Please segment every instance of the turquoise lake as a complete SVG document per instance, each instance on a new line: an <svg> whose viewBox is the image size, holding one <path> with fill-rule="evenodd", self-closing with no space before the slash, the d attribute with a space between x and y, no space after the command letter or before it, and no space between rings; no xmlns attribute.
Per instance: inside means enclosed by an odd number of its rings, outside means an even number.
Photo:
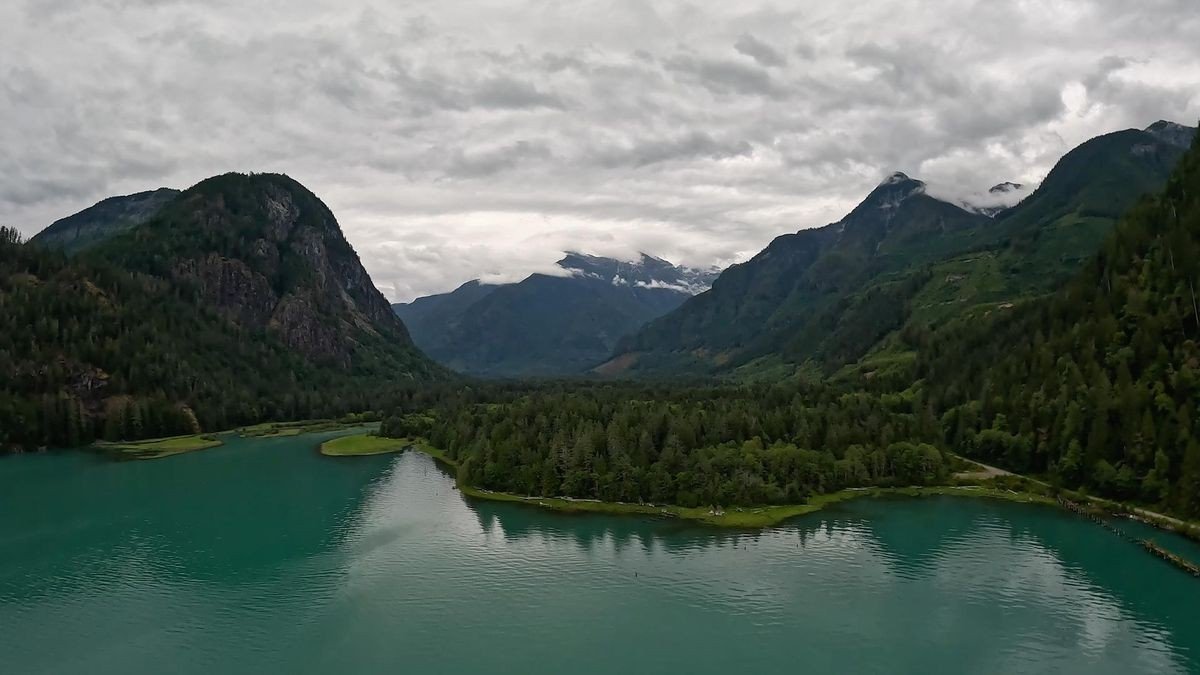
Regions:
<svg viewBox="0 0 1200 675"><path fill-rule="evenodd" d="M466 501L429 457L415 453L359 458L323 458L314 447L329 434L273 439L234 439L221 448L158 460L117 462L84 451L0 458L0 671L7 673L854 673L1200 673L1200 583L1102 528L1057 509L970 498L941 497L857 500L767 531L731 532L660 519L557 514L522 505ZM1176 550L1197 551L1193 544L1161 535Z"/></svg>

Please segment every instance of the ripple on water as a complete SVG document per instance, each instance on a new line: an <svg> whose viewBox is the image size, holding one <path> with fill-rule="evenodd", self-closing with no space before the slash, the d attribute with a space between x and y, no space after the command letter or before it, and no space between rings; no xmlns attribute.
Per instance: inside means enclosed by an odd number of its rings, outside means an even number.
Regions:
<svg viewBox="0 0 1200 675"><path fill-rule="evenodd" d="M180 673L357 671L579 673L654 672L1013 672L1164 673L1197 670L1195 651L1200 641L1200 585L1103 530L1048 509L967 499L861 500L760 533L732 533L654 519L568 516L511 504L467 503L429 458L416 454L343 461L322 458L297 439L278 439L271 453L234 451L189 457L186 473L172 469L169 460L95 472L66 460L59 471L38 471L39 482L0 479L0 490L29 505L28 523L10 521L0 536L0 651L8 672L157 672L168 662Z"/></svg>

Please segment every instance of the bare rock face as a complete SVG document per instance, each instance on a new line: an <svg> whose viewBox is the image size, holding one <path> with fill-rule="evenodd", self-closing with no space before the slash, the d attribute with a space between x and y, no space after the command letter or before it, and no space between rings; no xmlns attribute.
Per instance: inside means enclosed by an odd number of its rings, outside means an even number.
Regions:
<svg viewBox="0 0 1200 675"><path fill-rule="evenodd" d="M352 365L355 348L365 339L377 339L415 351L405 327L376 288L327 207L312 193L287 176L272 174L229 174L209 179L182 193L128 243L129 250L117 253L195 290L201 300L231 322L248 329L265 330L276 335L283 343L312 359L348 368ZM166 270L155 267L164 260L170 261Z"/></svg>
<svg viewBox="0 0 1200 675"><path fill-rule="evenodd" d="M1185 149L1190 147L1197 132L1196 127L1189 127L1173 122L1165 120L1161 120L1149 126L1144 130L1164 142Z"/></svg>
<svg viewBox="0 0 1200 675"><path fill-rule="evenodd" d="M345 344L336 324L328 319L323 320L314 307L304 298L294 295L288 295L276 306L270 320L269 328L278 334L284 343L303 353L315 357L333 361L347 369L351 363L350 345Z"/></svg>
<svg viewBox="0 0 1200 675"><path fill-rule="evenodd" d="M228 319L245 327L266 328L279 301L266 278L256 273L246 264L239 260L223 258L213 253L201 259L184 259L177 264L174 275L177 281L194 284L201 292L206 302Z"/></svg>

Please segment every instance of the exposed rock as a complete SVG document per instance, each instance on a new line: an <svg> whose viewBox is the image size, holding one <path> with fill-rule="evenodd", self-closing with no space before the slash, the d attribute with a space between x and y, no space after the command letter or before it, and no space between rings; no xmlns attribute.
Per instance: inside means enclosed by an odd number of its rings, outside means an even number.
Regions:
<svg viewBox="0 0 1200 675"><path fill-rule="evenodd" d="M175 271L175 278L180 281L193 284L206 302L217 309L223 316L245 327L262 328L267 327L279 301L266 278L256 273L244 262L212 254L202 259L186 259L179 262Z"/></svg>
<svg viewBox="0 0 1200 675"><path fill-rule="evenodd" d="M289 177L273 174L227 174L204 181L183 193L143 227L105 248L113 260L191 285L203 302L240 327L274 333L285 344L312 359L350 367L355 350L365 339L379 338L400 348L413 350L406 328L371 281L331 213L317 197ZM164 270L160 261L170 261Z"/></svg>

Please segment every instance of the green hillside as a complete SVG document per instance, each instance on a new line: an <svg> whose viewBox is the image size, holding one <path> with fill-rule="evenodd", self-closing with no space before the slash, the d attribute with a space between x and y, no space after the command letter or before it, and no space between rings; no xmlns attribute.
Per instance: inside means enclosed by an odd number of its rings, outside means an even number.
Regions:
<svg viewBox="0 0 1200 675"><path fill-rule="evenodd" d="M754 258L723 273L708 293L702 294L623 341L601 373L647 376L714 374L753 379L797 372L807 362L826 374L855 363L845 377L871 376L882 368L912 364L912 353L905 356L896 336L956 317L978 316L1042 295L1060 286L1097 249L1119 215L1145 193L1160 188L1183 152L1178 135L1158 133L1156 124L1146 131L1128 130L1095 138L1067 154L1031 196L1016 207L989 217L928 197L921 183L899 173L883 183L843 220L823 228L781 236Z"/></svg>
<svg viewBox="0 0 1200 675"><path fill-rule="evenodd" d="M1200 419L1195 408L1200 396L1200 302L1195 290L1200 283L1200 144L1193 145L1160 194L1137 203L1068 285L1052 296L979 321L955 321L931 335L919 336L918 376L928 381L935 406L946 411L942 421L950 446L1017 471L1047 474L1067 486L1082 486L1105 495L1157 505L1191 517L1200 516Z"/></svg>
<svg viewBox="0 0 1200 675"><path fill-rule="evenodd" d="M327 208L301 185L281 175L230 175L208 180L177 196L152 219L73 258L43 245L21 244L14 230L6 230L0 252L0 447L63 446L98 438L129 440L220 429L267 420L327 417L374 408L404 389L450 376L413 347L403 325L370 281Z"/></svg>

